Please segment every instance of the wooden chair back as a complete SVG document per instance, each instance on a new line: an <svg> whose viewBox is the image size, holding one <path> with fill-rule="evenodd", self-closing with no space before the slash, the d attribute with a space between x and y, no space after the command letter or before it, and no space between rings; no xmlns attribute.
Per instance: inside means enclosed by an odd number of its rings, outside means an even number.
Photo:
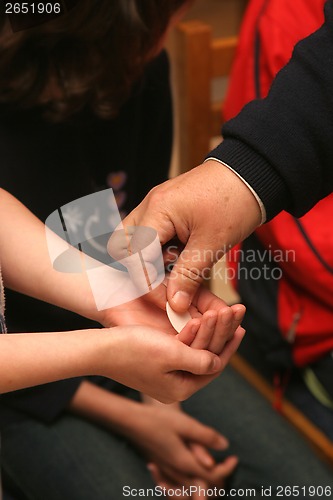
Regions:
<svg viewBox="0 0 333 500"><path fill-rule="evenodd" d="M212 82L218 78L225 78L229 75L237 44L237 36L214 38L209 24L194 20L185 22L179 24L176 30L175 64L176 78L176 87L179 117L179 157L180 173L188 170L201 163L209 151L212 137L220 136L220 132L222 124L222 101L219 97L215 102L212 96Z"/></svg>

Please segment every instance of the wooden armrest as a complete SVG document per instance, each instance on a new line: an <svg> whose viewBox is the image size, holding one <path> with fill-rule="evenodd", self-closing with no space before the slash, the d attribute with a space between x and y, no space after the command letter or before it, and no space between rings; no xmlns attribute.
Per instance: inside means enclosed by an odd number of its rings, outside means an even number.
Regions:
<svg viewBox="0 0 333 500"><path fill-rule="evenodd" d="M323 432L316 426L299 410L291 403L287 400L283 400L281 410L282 415L302 434L314 449L318 455L328 463L333 468L333 444ZM240 374L269 401L273 404L275 400L274 388L239 354L235 354L231 361L231 366Z"/></svg>

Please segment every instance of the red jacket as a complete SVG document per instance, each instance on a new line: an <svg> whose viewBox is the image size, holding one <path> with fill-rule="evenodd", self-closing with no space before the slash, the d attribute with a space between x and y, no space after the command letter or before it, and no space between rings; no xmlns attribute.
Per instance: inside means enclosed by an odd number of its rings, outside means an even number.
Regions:
<svg viewBox="0 0 333 500"><path fill-rule="evenodd" d="M294 363L300 367L316 360L333 348L333 194L322 201L305 216L298 220L284 212L267 224L261 227L256 233L261 242L274 254L274 250L281 250L284 256L288 255L287 250L294 250L294 257L277 262L283 272L282 278L277 282L277 302L276 306L278 326L285 339L293 330L292 351ZM265 96L276 73L288 62L295 44L319 28L324 19L323 10L324 0L252 0L245 14L240 35L240 41L232 71L223 113L226 121L235 116L246 103L252 99Z"/></svg>

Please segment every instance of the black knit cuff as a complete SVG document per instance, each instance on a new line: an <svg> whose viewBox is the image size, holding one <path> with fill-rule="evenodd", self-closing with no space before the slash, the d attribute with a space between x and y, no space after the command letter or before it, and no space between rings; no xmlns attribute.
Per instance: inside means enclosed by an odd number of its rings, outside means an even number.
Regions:
<svg viewBox="0 0 333 500"><path fill-rule="evenodd" d="M223 142L216 147L207 157L215 158L226 164L232 169L251 186L261 200L266 210L266 221L270 220L278 214L281 210L287 209L288 201L288 192L284 182L280 176L266 160L252 149L242 142L236 139L226 138Z"/></svg>

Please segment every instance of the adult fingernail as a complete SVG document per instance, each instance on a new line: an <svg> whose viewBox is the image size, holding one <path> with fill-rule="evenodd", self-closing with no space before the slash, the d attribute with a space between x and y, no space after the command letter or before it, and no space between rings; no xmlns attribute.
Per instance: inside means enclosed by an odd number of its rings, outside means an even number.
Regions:
<svg viewBox="0 0 333 500"><path fill-rule="evenodd" d="M188 310L189 306L190 308L191 302L190 297L188 293L181 291L177 291L179 292L176 292L172 299L173 303L177 308L178 309L183 311Z"/></svg>

